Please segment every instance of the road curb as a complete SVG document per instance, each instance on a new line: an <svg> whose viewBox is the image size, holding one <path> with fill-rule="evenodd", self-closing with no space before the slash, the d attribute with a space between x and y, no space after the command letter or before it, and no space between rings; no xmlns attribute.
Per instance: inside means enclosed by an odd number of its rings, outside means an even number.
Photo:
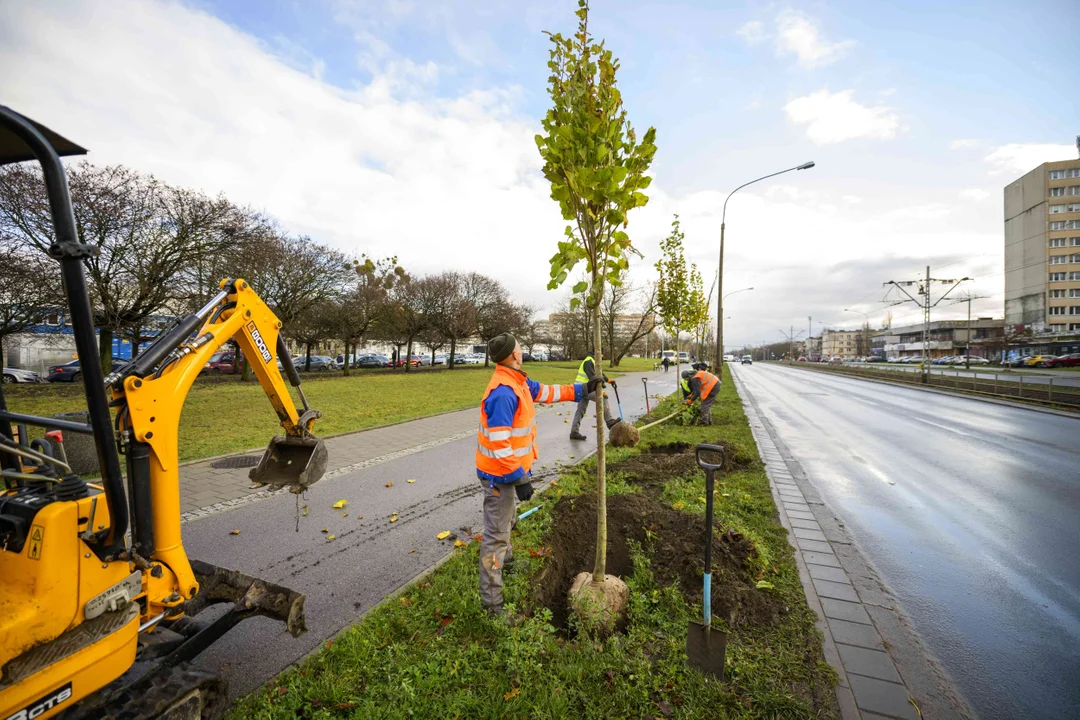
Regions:
<svg viewBox="0 0 1080 720"><path fill-rule="evenodd" d="M816 626L822 635L824 657L838 674L836 695L843 720L857 720L882 716L912 720L920 720L921 714L877 630L866 607L837 556L825 530L835 537L834 528L821 526L810 504L824 506L814 493L804 493L773 438L772 430L760 415L754 399L737 376L732 374L768 477L780 521L787 531L808 605L817 617Z"/></svg>

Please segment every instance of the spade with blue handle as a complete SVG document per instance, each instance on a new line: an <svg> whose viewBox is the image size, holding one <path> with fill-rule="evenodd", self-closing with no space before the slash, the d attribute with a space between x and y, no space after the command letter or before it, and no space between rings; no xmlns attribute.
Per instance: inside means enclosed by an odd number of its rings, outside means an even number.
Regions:
<svg viewBox="0 0 1080 720"><path fill-rule="evenodd" d="M713 500L716 471L725 465L725 450L720 446L702 443L696 447L696 460L705 473L706 478L705 559L703 594L703 623L698 623L693 621L689 622L686 648L689 665L722 681L724 674L727 634L712 627L711 606L711 573L713 526Z"/></svg>

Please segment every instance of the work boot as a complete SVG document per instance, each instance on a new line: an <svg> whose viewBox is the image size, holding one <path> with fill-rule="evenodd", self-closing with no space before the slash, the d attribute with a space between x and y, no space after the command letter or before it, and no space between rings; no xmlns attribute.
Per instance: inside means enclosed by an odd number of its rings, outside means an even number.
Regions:
<svg viewBox="0 0 1080 720"><path fill-rule="evenodd" d="M587 439L587 437L579 432L573 431L569 436L571 440L576 440L583 441Z"/></svg>
<svg viewBox="0 0 1080 720"><path fill-rule="evenodd" d="M616 418L614 418L609 421L607 421L606 425L608 430L612 429L618 424L623 421Z"/></svg>
<svg viewBox="0 0 1080 720"><path fill-rule="evenodd" d="M494 622L500 622L510 628L520 626L524 621L524 616L515 612L509 612L501 605L497 606L493 606L485 607L485 611L489 618Z"/></svg>

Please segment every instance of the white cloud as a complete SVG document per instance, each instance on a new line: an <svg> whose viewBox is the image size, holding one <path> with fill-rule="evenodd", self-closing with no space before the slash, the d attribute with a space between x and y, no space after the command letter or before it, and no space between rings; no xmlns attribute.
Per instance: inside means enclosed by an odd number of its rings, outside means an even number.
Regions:
<svg viewBox="0 0 1080 720"><path fill-rule="evenodd" d="M863 198L859 196L849 194L842 197L842 200L846 203L853 205L861 204L863 202Z"/></svg>
<svg viewBox="0 0 1080 720"><path fill-rule="evenodd" d="M779 55L795 55L799 65L805 68L812 68L827 65L843 57L854 45L854 41L847 40L831 43L824 39L817 22L803 13L790 9L785 9L776 18L777 31L776 48Z"/></svg>
<svg viewBox="0 0 1080 720"><path fill-rule="evenodd" d="M950 143L949 148L951 150L958 150L974 148L981 144L980 140L972 138L956 139Z"/></svg>
<svg viewBox="0 0 1080 720"><path fill-rule="evenodd" d="M991 175L1009 174L1018 176L1025 174L1044 162L1072 159L1076 157L1076 149L1073 145L1044 143L1014 143L998 147L983 159L992 166Z"/></svg>
<svg viewBox="0 0 1080 720"><path fill-rule="evenodd" d="M744 24L737 32L748 44L753 45L757 44L766 39L766 36L763 23L756 21L751 21Z"/></svg>
<svg viewBox="0 0 1080 720"><path fill-rule="evenodd" d="M789 120L796 125L806 125L807 136L818 145L837 143L852 139L891 139L896 135L900 125L899 115L891 107L880 105L873 107L861 105L852 98L854 90L846 90L832 93L825 89L790 101L784 108Z"/></svg>
<svg viewBox="0 0 1080 720"><path fill-rule="evenodd" d="M959 197L963 199L978 202L988 199L992 195L989 191L979 188L973 188L960 191Z"/></svg>

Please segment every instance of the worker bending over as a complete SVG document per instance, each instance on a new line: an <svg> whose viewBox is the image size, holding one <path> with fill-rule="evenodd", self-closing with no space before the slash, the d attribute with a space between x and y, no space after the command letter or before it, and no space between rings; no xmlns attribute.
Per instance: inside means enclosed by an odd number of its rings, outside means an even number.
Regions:
<svg viewBox="0 0 1080 720"><path fill-rule="evenodd" d="M701 411L700 420L702 425L711 425L711 409L719 394L722 382L719 377L704 370L687 370L682 373L682 377L689 389L689 393L686 399L686 404L691 406L695 399L701 398Z"/></svg>
<svg viewBox="0 0 1080 720"><path fill-rule="evenodd" d="M513 335L504 332L487 343L490 356L496 363L496 369L484 393L481 404L476 459L477 475L483 484L483 523L479 567L479 586L482 603L491 615L503 615L503 588L502 571L512 552L509 542L515 515L515 497L524 502L532 497L531 469L538 456L534 402L546 403L579 401L597 388L599 379L571 385L544 385L530 379L521 371L522 351Z"/></svg>
<svg viewBox="0 0 1080 720"><path fill-rule="evenodd" d="M592 382L602 376L602 371L597 369L596 362L602 362L603 358L602 351L597 350L594 357L590 354L582 361L575 379L575 383L588 383L593 389L597 386ZM590 405L595 402L595 390L590 390L588 395L581 397L571 425L570 440L587 440L586 436L579 431L580 425ZM610 429L619 421L612 417L607 397L603 396L603 407L606 426ZM604 382L612 385L616 383L603 376Z"/></svg>

